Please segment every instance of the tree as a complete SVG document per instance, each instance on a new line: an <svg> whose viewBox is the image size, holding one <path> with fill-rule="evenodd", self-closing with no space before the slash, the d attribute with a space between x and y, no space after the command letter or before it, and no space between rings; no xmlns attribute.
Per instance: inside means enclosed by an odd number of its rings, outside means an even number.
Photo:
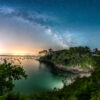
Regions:
<svg viewBox="0 0 100 100"><path fill-rule="evenodd" d="M15 65L11 65L11 63L7 63L6 59L5 61L4 59L4 63L0 65L0 95L4 95L2 94L8 92L12 90L14 86L13 82L14 80L18 80L24 77L25 79L27 76L23 68L19 66Z"/></svg>
<svg viewBox="0 0 100 100"><path fill-rule="evenodd" d="M44 51L40 51L39 54L42 55L47 55L48 53L48 51L46 50L42 50Z"/></svg>
<svg viewBox="0 0 100 100"><path fill-rule="evenodd" d="M49 50L48 48L49 54L51 54L53 53L53 49L51 47Z"/></svg>

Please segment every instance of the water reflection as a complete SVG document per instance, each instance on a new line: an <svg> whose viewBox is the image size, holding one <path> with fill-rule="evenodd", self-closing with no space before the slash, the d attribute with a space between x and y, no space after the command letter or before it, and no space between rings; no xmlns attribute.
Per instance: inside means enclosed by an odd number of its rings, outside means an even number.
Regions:
<svg viewBox="0 0 100 100"><path fill-rule="evenodd" d="M68 74L67 77L64 77L56 75L53 73L52 72L51 68L50 70L50 65L45 64L43 63L39 63L39 61L37 61L33 58L35 57L30 58L24 57L17 57L5 56L1 56L0 59L0 63L3 63L3 59L5 59L9 62L15 65L19 65L23 66L23 67L28 75L28 76L27 80L21 79L23 80L15 81L15 86L14 91L23 93L27 93L38 92L50 91L54 89L54 88L58 88L59 89L63 87L63 83L62 80L63 80L67 83L65 84L70 84L72 80L73 76L72 74Z"/></svg>

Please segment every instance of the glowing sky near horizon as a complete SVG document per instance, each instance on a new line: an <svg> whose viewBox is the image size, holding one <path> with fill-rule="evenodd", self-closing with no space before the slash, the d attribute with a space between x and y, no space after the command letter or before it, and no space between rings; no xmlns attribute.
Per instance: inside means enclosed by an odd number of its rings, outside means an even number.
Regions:
<svg viewBox="0 0 100 100"><path fill-rule="evenodd" d="M94 48L96 47L100 49L100 1L98 0L0 0L0 54L36 54L39 50L51 48L56 49L63 49L68 48L71 46L81 46L79 45L85 46L89 46L90 48Z"/></svg>

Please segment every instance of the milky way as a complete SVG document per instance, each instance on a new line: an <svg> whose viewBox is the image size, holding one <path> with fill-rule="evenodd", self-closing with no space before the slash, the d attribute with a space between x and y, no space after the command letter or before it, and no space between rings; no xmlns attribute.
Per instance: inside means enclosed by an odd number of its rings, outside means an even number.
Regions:
<svg viewBox="0 0 100 100"><path fill-rule="evenodd" d="M100 1L98 0L0 0L0 54L10 54L17 51L26 53L31 54L35 53L42 49L49 49L47 48L60 49L68 48L71 46L81 46L79 45L85 46L89 46L90 48L94 48L96 47L100 49L100 43L99 45L100 39Z"/></svg>

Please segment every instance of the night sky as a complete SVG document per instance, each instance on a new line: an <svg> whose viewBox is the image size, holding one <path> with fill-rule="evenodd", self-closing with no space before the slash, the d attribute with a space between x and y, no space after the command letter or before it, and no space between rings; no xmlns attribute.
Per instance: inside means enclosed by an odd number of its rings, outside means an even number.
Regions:
<svg viewBox="0 0 100 100"><path fill-rule="evenodd" d="M91 48L96 48L96 47L100 49L100 0L0 0L0 54L36 54L39 50L51 48L55 49L63 49L68 48L71 46L88 46Z"/></svg>

